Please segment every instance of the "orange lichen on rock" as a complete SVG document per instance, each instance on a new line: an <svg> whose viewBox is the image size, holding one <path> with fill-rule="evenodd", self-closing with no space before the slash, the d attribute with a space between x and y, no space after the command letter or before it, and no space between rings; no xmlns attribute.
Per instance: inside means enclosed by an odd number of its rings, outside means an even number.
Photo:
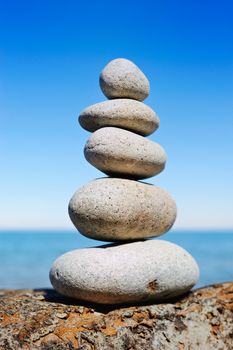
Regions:
<svg viewBox="0 0 233 350"><path fill-rule="evenodd" d="M5 313L0 313L0 325L3 327L8 326L6 325L20 324L22 321L20 317L19 313L16 313L12 315L4 314Z"/></svg>

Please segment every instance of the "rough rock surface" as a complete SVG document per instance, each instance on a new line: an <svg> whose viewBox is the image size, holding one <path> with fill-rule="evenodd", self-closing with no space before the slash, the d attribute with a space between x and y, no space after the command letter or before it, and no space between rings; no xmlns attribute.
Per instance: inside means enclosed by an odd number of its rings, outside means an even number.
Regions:
<svg viewBox="0 0 233 350"><path fill-rule="evenodd" d="M50 272L50 279L53 286L57 291L64 295L78 299L105 304L114 304L151 301L150 302L166 300L172 297L181 295L188 291L196 284L199 277L199 269L194 259L187 251L175 244L161 240L148 240L143 241L117 245L113 244L95 248L78 249L67 253L59 257L54 263Z"/></svg>
<svg viewBox="0 0 233 350"><path fill-rule="evenodd" d="M163 148L158 144L144 137L129 131L114 127L104 127L94 132L86 143L84 150L84 154L87 161L101 171L111 176L116 176L137 179L143 179L151 177L160 173L164 169L166 161L166 154Z"/></svg>
<svg viewBox="0 0 233 350"><path fill-rule="evenodd" d="M186 297L163 304L125 307L112 307L89 305L84 305L69 299L61 297L52 290L44 290L38 291L24 290L10 291L4 290L0 291L0 350L19 350L23 349L38 350L124 350L225 350L232 350L233 346L233 283L224 283L203 288L190 293Z"/></svg>
<svg viewBox="0 0 233 350"><path fill-rule="evenodd" d="M176 217L176 204L170 195L165 191L157 186L126 179L114 178L101 178L88 183L75 192L69 203L69 214L73 223L80 233L90 238L103 241L136 240L161 235L170 229L174 222Z"/></svg>
<svg viewBox="0 0 233 350"><path fill-rule="evenodd" d="M142 135L142 136L146 136L154 132L158 127L160 122L158 117L154 111L148 106L141 102L134 100L124 98L126 99L120 99L108 100L103 102L97 103L86 108L82 111L79 117L79 122L82 127L87 130L91 132L103 127L109 126L113 126L118 127L129 130Z"/></svg>
<svg viewBox="0 0 233 350"><path fill-rule="evenodd" d="M106 97L110 99L121 98L129 98L134 99L139 101L143 101L149 94L150 88L149 82L144 74L134 63L127 59L122 58L118 58L111 61L107 64L103 70L100 75L100 86L102 90Z"/></svg>

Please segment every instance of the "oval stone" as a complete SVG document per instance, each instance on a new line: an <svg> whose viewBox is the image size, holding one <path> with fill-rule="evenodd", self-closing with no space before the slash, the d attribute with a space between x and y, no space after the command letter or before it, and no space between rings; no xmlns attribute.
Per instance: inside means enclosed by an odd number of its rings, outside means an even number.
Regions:
<svg viewBox="0 0 233 350"><path fill-rule="evenodd" d="M158 127L160 122L158 117L154 111L149 107L143 103L135 100L129 99L117 99L113 100L109 100L102 102L98 103L88 107L82 111L79 117L79 122L82 127L87 130L91 132L95 131L100 128L104 127L113 126L118 127L132 131L141 135L146 136L154 132Z"/></svg>
<svg viewBox="0 0 233 350"><path fill-rule="evenodd" d="M163 148L158 144L144 137L123 129L112 127L106 127L98 130L93 133L87 142L84 149L84 153L86 160L98 169L108 175L137 179L143 179L151 177L159 173L164 169L166 161L166 154Z"/></svg>
<svg viewBox="0 0 233 350"><path fill-rule="evenodd" d="M189 253L182 248L170 242L159 240L148 240L150 241L137 242L115 246L111 245L103 247L82 249L69 252L58 258L54 263L50 272L50 279L53 286L58 292L66 296L91 302L109 304L155 301L163 301L183 294L191 289L196 283L199 277L199 269L196 262Z"/></svg>
<svg viewBox="0 0 233 350"><path fill-rule="evenodd" d="M90 182L77 191L70 200L69 207L69 213L71 220L79 232L86 236L97 240L108 241L135 240L161 235L171 228L176 218L176 205L174 201L168 193L162 189L156 186L131 180L115 178L102 178Z"/></svg>
<svg viewBox="0 0 233 350"><path fill-rule="evenodd" d="M121 98L129 98L137 100L142 101L149 95L150 86L148 80L142 71L131 61L127 59L122 58L118 58L113 60L107 64L103 70L100 75L100 86L105 96L110 99Z"/></svg>

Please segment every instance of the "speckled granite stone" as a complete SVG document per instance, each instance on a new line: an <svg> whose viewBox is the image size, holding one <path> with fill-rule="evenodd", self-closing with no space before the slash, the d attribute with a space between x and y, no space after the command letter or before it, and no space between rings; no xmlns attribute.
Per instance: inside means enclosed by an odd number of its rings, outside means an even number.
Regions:
<svg viewBox="0 0 233 350"><path fill-rule="evenodd" d="M80 125L85 129L92 132L102 127L113 126L118 127L132 131L141 135L146 136L154 132L158 128L159 124L159 119L155 112L148 106L141 102L134 100L124 98L126 99L119 99L109 100L95 104L86 108L80 113L79 120Z"/></svg>
<svg viewBox="0 0 233 350"><path fill-rule="evenodd" d="M74 194L69 203L69 214L72 221L80 233L90 238L105 241L134 240L161 235L170 229L174 222L176 217L176 204L170 195L162 189L156 186L131 180L115 178L102 178L97 180L92 181L85 185Z"/></svg>
<svg viewBox="0 0 233 350"><path fill-rule="evenodd" d="M118 58L113 60L107 64L101 73L100 78L100 86L102 90L106 97L110 99L119 98L129 98L137 100L142 101L149 95L150 88L148 79L146 77L143 73L134 63L127 59L122 58Z"/></svg>
<svg viewBox="0 0 233 350"><path fill-rule="evenodd" d="M93 248L81 249L69 252L58 258L54 263L50 272L51 283L58 292L67 296L83 300L99 303L112 304L134 302L163 300L183 294L192 288L196 283L199 277L199 270L195 261L187 251L180 247L170 242L158 240L149 240L149 241L129 243L116 246L112 245L102 248Z"/></svg>
<svg viewBox="0 0 233 350"><path fill-rule="evenodd" d="M143 179L151 177L158 174L164 169L166 161L166 154L163 148L158 144L144 137L123 129L112 127L106 127L98 130L93 133L87 142L84 149L84 153L86 160L94 166L108 175L137 179Z"/></svg>

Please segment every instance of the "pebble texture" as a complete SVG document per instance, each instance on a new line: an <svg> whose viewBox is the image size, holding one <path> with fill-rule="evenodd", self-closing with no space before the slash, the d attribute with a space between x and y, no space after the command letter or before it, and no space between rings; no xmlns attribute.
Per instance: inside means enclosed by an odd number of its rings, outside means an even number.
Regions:
<svg viewBox="0 0 233 350"><path fill-rule="evenodd" d="M176 217L176 205L174 201L167 192L156 186L131 180L115 178L104 178L92 181L85 185L72 196L69 205L69 214L72 221L80 233L90 238L105 241L132 240L161 235L170 229L174 222Z"/></svg>
<svg viewBox="0 0 233 350"><path fill-rule="evenodd" d="M123 129L112 127L106 127L95 131L87 142L84 149L84 153L86 160L98 169L108 175L137 179L143 179L151 177L159 173L164 169L166 161L166 153L160 145L144 137Z"/></svg>
<svg viewBox="0 0 233 350"><path fill-rule="evenodd" d="M134 63L126 59L120 58L113 60L107 64L101 73L100 78L100 86L105 96L110 99L121 98L127 98L134 99L139 101L143 101L149 94L150 87L149 82L145 75L143 73Z"/></svg>
<svg viewBox="0 0 233 350"><path fill-rule="evenodd" d="M119 350L127 349L136 350L225 350L233 350L233 339L232 335L233 323L233 282L205 287L191 292L184 297L166 303L126 307L124 306L86 304L57 294L54 290L0 290L0 350L19 350L23 349L40 350Z"/></svg>
<svg viewBox="0 0 233 350"><path fill-rule="evenodd" d="M113 126L118 127L129 130L144 136L150 135L152 133L158 128L159 124L159 119L155 112L149 107L143 103L135 100L129 99L116 99L114 100L110 100L98 103L88 107L82 111L79 117L79 122L82 127L88 131L93 132L100 128L109 126Z"/></svg>
<svg viewBox="0 0 233 350"><path fill-rule="evenodd" d="M183 294L192 288L196 283L199 277L199 270L196 263L189 253L182 248L170 242L157 240L149 240L149 241L129 243L115 246L111 245L106 247L81 249L69 252L63 255L56 260L53 265L50 272L50 279L53 286L59 293L77 299L107 304L163 300Z"/></svg>

